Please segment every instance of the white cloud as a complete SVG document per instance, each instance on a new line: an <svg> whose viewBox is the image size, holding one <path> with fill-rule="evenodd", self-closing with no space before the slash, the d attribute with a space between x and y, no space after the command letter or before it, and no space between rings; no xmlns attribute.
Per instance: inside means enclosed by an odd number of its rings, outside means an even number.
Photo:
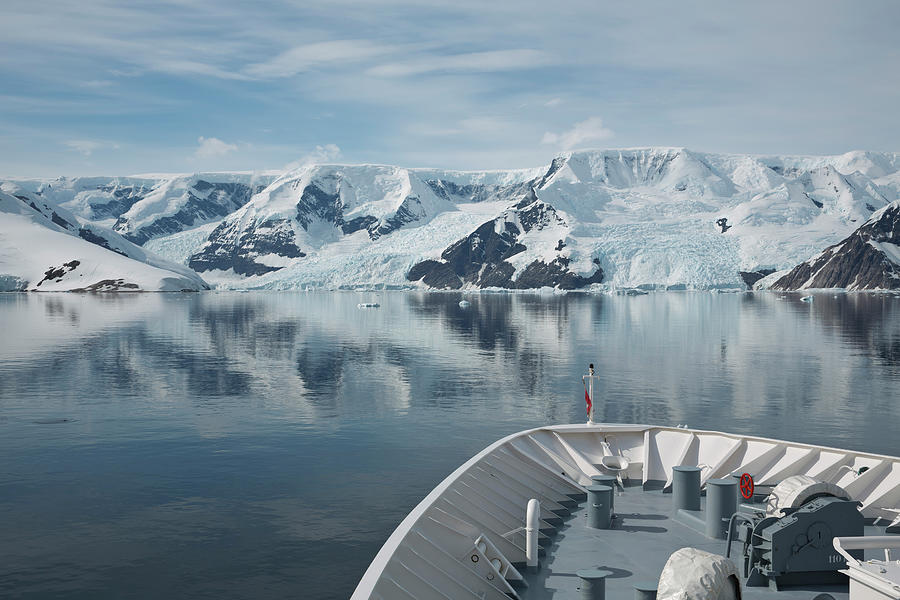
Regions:
<svg viewBox="0 0 900 600"><path fill-rule="evenodd" d="M562 103L562 99L558 97L556 97L549 100L544 103L544 106L549 107L554 107L559 105Z"/></svg>
<svg viewBox="0 0 900 600"><path fill-rule="evenodd" d="M455 122L437 126L432 126L426 123L417 122L408 124L405 130L411 135L421 135L432 137L463 136L484 138L486 136L496 135L520 129L520 124L501 117L485 116L475 116L461 119Z"/></svg>
<svg viewBox="0 0 900 600"><path fill-rule="evenodd" d="M341 153L341 149L335 144L326 144L325 146L317 145L314 150L294 161L284 166L284 170L293 170L311 164L318 164L330 162L340 157Z"/></svg>
<svg viewBox="0 0 900 600"><path fill-rule="evenodd" d="M384 77L400 77L435 72L490 72L529 69L545 65L551 62L546 53L531 49L514 49L439 56L435 55L415 60L383 64L369 69L368 74Z"/></svg>
<svg viewBox="0 0 900 600"><path fill-rule="evenodd" d="M161 60L148 61L148 68L161 72L176 75L197 75L206 76L229 80L249 80L247 76L237 73L233 73L210 64L198 61L161 59Z"/></svg>
<svg viewBox="0 0 900 600"><path fill-rule="evenodd" d="M286 51L270 60L250 65L245 69L248 74L256 77L269 78L278 78L289 77L323 64L356 62L369 59L396 51L396 47L377 44L366 40L335 40L298 46Z"/></svg>
<svg viewBox="0 0 900 600"><path fill-rule="evenodd" d="M111 87L115 84L111 81L107 80L90 80L78 83L82 87L92 89L102 89Z"/></svg>
<svg viewBox="0 0 900 600"><path fill-rule="evenodd" d="M212 158L224 156L239 149L236 145L227 143L217 138L200 136L198 139L199 147L195 150L194 155L197 158Z"/></svg>
<svg viewBox="0 0 900 600"><path fill-rule="evenodd" d="M549 144L558 146L564 150L568 150L594 142L604 140L611 138L614 134L611 130L603 126L601 118L597 117L592 117L581 122L577 123L569 130L559 133L546 132L542 139L542 144Z"/></svg>
<svg viewBox="0 0 900 600"><path fill-rule="evenodd" d="M104 147L110 147L115 149L119 148L118 144L108 142L93 140L69 140L63 142L63 145L87 157L91 156L94 151Z"/></svg>

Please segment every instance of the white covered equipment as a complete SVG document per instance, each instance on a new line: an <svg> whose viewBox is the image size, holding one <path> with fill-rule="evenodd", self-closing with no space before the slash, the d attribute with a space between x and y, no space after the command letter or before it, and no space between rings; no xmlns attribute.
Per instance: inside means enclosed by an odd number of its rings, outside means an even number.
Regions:
<svg viewBox="0 0 900 600"><path fill-rule="evenodd" d="M800 507L808 501L818 496L832 496L847 500L852 499L847 491L836 484L820 481L805 475L795 475L782 480L773 490L766 500L766 512L768 516L780 517L785 516L785 509L795 509Z"/></svg>
<svg viewBox="0 0 900 600"><path fill-rule="evenodd" d="M730 559L694 548L683 548L671 554L661 574L658 585L657 600L741 600L740 584L736 566Z"/></svg>

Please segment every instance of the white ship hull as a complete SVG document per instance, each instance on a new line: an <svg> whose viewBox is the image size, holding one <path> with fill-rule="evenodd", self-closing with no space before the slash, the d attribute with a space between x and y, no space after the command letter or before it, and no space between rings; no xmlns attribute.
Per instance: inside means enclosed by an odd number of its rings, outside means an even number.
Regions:
<svg viewBox="0 0 900 600"><path fill-rule="evenodd" d="M897 521L900 502L900 458L727 433L645 425L592 424L544 427L513 434L485 448L442 481L403 521L384 544L359 583L351 599L438 599L477 598L503 600L520 595L526 552L524 521L528 499L537 498L541 504L541 531L550 531L560 516L582 499L593 475L614 473L624 485L649 490L672 486L672 467L682 465L701 467L701 486L711 479L730 477L734 473L752 473L758 489L765 491L791 475L805 475L840 486L859 504L861 513L870 522L886 526Z"/></svg>

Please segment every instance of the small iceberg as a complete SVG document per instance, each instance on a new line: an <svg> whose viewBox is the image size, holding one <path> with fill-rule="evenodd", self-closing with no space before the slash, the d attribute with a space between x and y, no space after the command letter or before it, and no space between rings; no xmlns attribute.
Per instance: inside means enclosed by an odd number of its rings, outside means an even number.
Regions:
<svg viewBox="0 0 900 600"><path fill-rule="evenodd" d="M637 288L622 288L617 290L616 291L617 295L632 296L640 296L647 295L650 293L646 290Z"/></svg>
<svg viewBox="0 0 900 600"><path fill-rule="evenodd" d="M380 307L380 303L371 302L367 302L365 303L360 303L356 306L361 309L364 308L376 308Z"/></svg>
<svg viewBox="0 0 900 600"><path fill-rule="evenodd" d="M801 301L809 303L813 302L813 296L809 295L811 296L805 296L801 298Z"/></svg>
<svg viewBox="0 0 900 600"><path fill-rule="evenodd" d="M458 304L460 308L466 308L470 306L470 302L465 300L461 300Z"/></svg>

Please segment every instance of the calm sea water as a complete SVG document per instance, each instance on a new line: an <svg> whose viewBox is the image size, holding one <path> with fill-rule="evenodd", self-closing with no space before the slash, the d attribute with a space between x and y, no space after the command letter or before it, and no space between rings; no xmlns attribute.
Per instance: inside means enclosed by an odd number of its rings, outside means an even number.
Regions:
<svg viewBox="0 0 900 600"><path fill-rule="evenodd" d="M389 533L428 491L467 458L506 433L544 424L585 421L581 375L592 361L603 378L596 402L604 420L711 428L900 455L900 298L889 295L823 295L806 304L796 295L673 293L636 297L508 295L469 295L470 307L460 308L458 294L381 293L210 293L121 295L0 294L0 598L346 598ZM373 301L381 308L359 309L357 303Z"/></svg>

